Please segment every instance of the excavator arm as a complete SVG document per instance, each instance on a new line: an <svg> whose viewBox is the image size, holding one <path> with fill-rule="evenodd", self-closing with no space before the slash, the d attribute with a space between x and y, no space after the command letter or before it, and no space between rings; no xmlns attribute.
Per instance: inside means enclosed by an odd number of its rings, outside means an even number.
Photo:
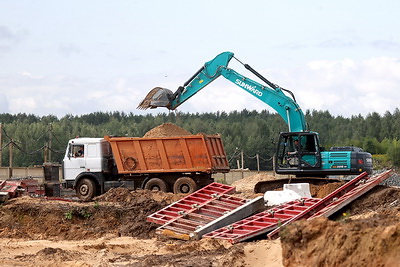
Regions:
<svg viewBox="0 0 400 267"><path fill-rule="evenodd" d="M233 53L229 52L223 52L210 61L206 62L203 67L198 70L193 76L173 93L168 89L157 87L151 90L145 98L137 107L141 109L164 107L173 110L182 104L202 89L219 77L222 76L228 80L273 108L285 121L289 127L289 132L301 132L306 131L306 124L303 112L296 102L293 94L288 90L282 88L272 83L265 78L248 65L243 63L238 60L247 69L267 84L266 86L250 79L227 67L231 59L235 58ZM287 96L283 91L289 93L291 97Z"/></svg>

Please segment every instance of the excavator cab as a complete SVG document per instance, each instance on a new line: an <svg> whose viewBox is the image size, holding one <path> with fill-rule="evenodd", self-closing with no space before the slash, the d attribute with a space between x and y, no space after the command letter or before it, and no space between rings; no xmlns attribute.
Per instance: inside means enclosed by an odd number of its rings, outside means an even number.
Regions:
<svg viewBox="0 0 400 267"><path fill-rule="evenodd" d="M286 133L281 133L279 139L276 155L275 170L277 174L294 174L297 176L308 175L308 176L321 168L321 152L322 148L320 146L318 134L314 132L290 132Z"/></svg>

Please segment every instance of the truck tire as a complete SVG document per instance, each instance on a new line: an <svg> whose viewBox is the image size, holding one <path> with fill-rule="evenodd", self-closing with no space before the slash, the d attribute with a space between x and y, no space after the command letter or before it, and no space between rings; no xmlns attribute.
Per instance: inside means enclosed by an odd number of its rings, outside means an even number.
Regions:
<svg viewBox="0 0 400 267"><path fill-rule="evenodd" d="M196 191L198 187L196 183L192 178L188 177L181 177L175 181L173 188L174 193L177 194L190 194Z"/></svg>
<svg viewBox="0 0 400 267"><path fill-rule="evenodd" d="M76 193L79 199L80 199L83 201L90 201L96 194L96 188L95 184L92 180L87 178L82 178L78 183L76 187Z"/></svg>
<svg viewBox="0 0 400 267"><path fill-rule="evenodd" d="M144 189L147 189L153 191L157 191L168 192L168 187L166 183L166 182L159 178L152 178L145 184Z"/></svg>

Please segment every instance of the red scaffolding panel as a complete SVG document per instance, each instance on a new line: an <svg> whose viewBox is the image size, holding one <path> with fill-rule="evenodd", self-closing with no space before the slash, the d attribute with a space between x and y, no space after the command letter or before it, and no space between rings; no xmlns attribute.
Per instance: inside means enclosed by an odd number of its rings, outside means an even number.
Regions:
<svg viewBox="0 0 400 267"><path fill-rule="evenodd" d="M316 217L319 213L318 217L325 213L328 216L332 214L359 197L366 192L370 190L381 182L388 178L391 174L393 170L390 170L369 178L366 172L361 174L352 180L342 186L327 196L322 199L308 210L296 216L285 222L282 226L283 227L297 220L302 219L307 219L311 217L311 216ZM268 234L268 238L272 239L277 237L280 230L280 228L277 228ZM323 209L324 211L320 213Z"/></svg>
<svg viewBox="0 0 400 267"><path fill-rule="evenodd" d="M228 226L214 231L203 236L213 238L225 239L232 243L237 243L270 231L274 229L286 221L308 209L320 200L316 198L306 198L293 201L287 203L262 212L232 224Z"/></svg>
<svg viewBox="0 0 400 267"><path fill-rule="evenodd" d="M191 194L185 197L178 201L173 203L157 212L152 214L147 217L147 221L156 223L161 225L166 223L196 208L214 200L221 195L226 194L231 194L235 192L235 187L230 186L214 182Z"/></svg>

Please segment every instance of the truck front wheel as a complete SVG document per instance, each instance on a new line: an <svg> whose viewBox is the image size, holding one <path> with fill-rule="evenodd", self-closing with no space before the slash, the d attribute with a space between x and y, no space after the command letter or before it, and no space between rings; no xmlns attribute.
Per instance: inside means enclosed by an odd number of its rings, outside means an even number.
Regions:
<svg viewBox="0 0 400 267"><path fill-rule="evenodd" d="M96 194L96 187L94 183L91 179L85 178L79 181L76 187L76 193L79 199L80 199L83 201L90 201Z"/></svg>
<svg viewBox="0 0 400 267"><path fill-rule="evenodd" d="M181 177L175 181L173 188L174 193L177 194L190 194L196 191L198 186L197 185L195 181L191 178L189 177Z"/></svg>
<svg viewBox="0 0 400 267"><path fill-rule="evenodd" d="M158 191L167 192L168 190L168 188L166 182L159 178L152 178L145 184L144 189L147 189L153 191Z"/></svg>

